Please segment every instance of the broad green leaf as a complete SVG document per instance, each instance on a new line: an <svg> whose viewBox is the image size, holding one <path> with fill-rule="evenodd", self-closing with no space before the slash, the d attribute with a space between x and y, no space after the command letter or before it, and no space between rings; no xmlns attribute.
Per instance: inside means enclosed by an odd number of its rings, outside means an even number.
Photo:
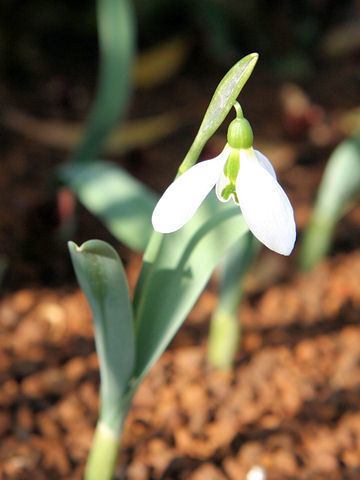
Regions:
<svg viewBox="0 0 360 480"><path fill-rule="evenodd" d="M124 118L130 98L132 70L135 48L135 20L132 2L128 0L97 0L97 12L100 64L99 82L95 100L87 122L85 137L73 154L71 160L88 162L95 159L102 150L106 139L116 122Z"/></svg>
<svg viewBox="0 0 360 480"><path fill-rule="evenodd" d="M125 273L121 262L115 250L105 242L98 240L89 240L79 247L74 242L69 242L69 249L74 268L79 284L86 296L92 311L95 330L95 341L100 364L101 386L100 392L101 398L101 405L100 420L104 423L113 431L120 428L123 419L121 415L121 402L127 392L128 384L133 372L135 353L133 316Z"/></svg>
<svg viewBox="0 0 360 480"><path fill-rule="evenodd" d="M233 66L221 81L215 91L204 117L196 137L179 169L180 175L195 164L205 144L220 126L228 114L253 70L258 59L258 53L252 53L243 58Z"/></svg>
<svg viewBox="0 0 360 480"><path fill-rule="evenodd" d="M305 270L313 268L327 253L330 246L334 229L338 221L352 202L356 194L360 193L360 137L358 136L343 141L334 151L330 157L323 176L318 192L313 212L302 242L300 260L300 267Z"/></svg>
<svg viewBox="0 0 360 480"><path fill-rule="evenodd" d="M134 309L136 329L136 359L135 376L139 382L167 346L186 317L204 288L218 262L225 253L248 229L240 213L239 208L233 205L220 203L213 192L207 198L191 221L178 232L166 235L154 234L144 257L144 264L134 299Z"/></svg>
<svg viewBox="0 0 360 480"><path fill-rule="evenodd" d="M219 292L219 308L224 311L233 314L237 309L243 293L242 289L243 279L254 260L259 250L261 244L253 235L249 230L248 232L239 239L227 253L222 263L220 287Z"/></svg>
<svg viewBox="0 0 360 480"><path fill-rule="evenodd" d="M101 220L107 228L118 240L134 250L144 251L152 232L151 215L157 200L156 195L124 170L109 161L95 161L87 164L79 163L69 163L63 166L60 171L60 177L72 190L87 209Z"/></svg>

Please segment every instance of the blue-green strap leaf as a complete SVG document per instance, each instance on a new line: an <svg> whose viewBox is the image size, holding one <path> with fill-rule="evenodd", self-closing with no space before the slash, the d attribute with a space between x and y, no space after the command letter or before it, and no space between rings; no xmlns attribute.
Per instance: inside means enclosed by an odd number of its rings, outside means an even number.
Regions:
<svg viewBox="0 0 360 480"><path fill-rule="evenodd" d="M360 135L347 139L338 145L330 157L324 173L314 210L316 212L321 211L321 215L326 215L331 218L340 217L346 204L360 188Z"/></svg>
<svg viewBox="0 0 360 480"><path fill-rule="evenodd" d="M314 208L309 224L304 233L301 245L300 256L300 267L304 270L309 270L322 260L327 253L330 247L334 230L338 221L354 199L360 193L360 136L356 135L352 138L346 139L338 145L331 155L325 170L317 195Z"/></svg>
<svg viewBox="0 0 360 480"><path fill-rule="evenodd" d="M60 179L68 185L83 205L103 222L108 230L121 242L133 250L144 251L153 229L151 223L151 216L158 197L148 188L114 163L107 161L97 160L88 164L76 163L68 163L62 166L59 171Z"/></svg>
<svg viewBox="0 0 360 480"><path fill-rule="evenodd" d="M87 122L85 136L77 149L73 152L71 160L78 161L90 161L95 159L104 147L105 141L116 122L121 121L125 115L129 102L131 90L132 72L135 50L135 17L132 2L128 0L97 0L97 15L100 62L100 69L97 93Z"/></svg>
<svg viewBox="0 0 360 480"><path fill-rule="evenodd" d="M122 421L121 402L127 392L134 367L135 351L133 316L125 274L122 264L115 250L108 243L98 240L89 240L79 247L73 241L68 244L71 257L78 281L87 298L93 314L96 346L100 364L101 386L101 404L100 419L112 430L120 429Z"/></svg>

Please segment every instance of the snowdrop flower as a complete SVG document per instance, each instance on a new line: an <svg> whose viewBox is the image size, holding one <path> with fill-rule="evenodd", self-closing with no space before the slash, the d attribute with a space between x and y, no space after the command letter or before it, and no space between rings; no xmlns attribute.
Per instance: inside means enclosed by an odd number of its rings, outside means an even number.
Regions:
<svg viewBox="0 0 360 480"><path fill-rule="evenodd" d="M239 105L236 119L232 121L229 127L227 138L228 142L222 152L215 158L196 164L176 179L166 190L154 209L152 220L154 230L163 233L170 233L179 229L191 219L212 188L216 186L216 195L221 202L227 202L231 198L239 207L250 230L258 240L275 252L285 255L289 255L293 248L296 237L296 228L294 218L293 209L287 196L278 182L274 169L269 160L263 154L252 147L253 139L252 129L249 123L243 116Z"/></svg>

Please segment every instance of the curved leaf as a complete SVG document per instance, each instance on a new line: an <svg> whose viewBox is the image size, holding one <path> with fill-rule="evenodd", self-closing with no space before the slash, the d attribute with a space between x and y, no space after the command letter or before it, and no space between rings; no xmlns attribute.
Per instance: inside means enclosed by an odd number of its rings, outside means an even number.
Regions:
<svg viewBox="0 0 360 480"><path fill-rule="evenodd" d="M107 137L117 121L124 117L128 106L131 88L132 68L135 50L135 22L132 2L128 0L97 0L97 13L100 59L100 69L99 80L96 97L88 119L84 138L72 155L72 161L90 161L96 158L103 148Z"/></svg>
<svg viewBox="0 0 360 480"><path fill-rule="evenodd" d="M156 195L144 185L122 169L111 162L105 161L94 161L87 164L79 163L69 163L62 166L59 173L61 178L71 189L87 209L101 220L109 231L120 241L133 250L144 251L152 231L151 216L157 200Z"/></svg>
<svg viewBox="0 0 360 480"><path fill-rule="evenodd" d="M305 270L310 270L325 256L330 246L334 229L336 224L356 195L360 190L360 136L356 136L343 141L340 145L338 145L330 157L323 176L318 192L314 208L310 222L304 234L301 247L300 262L300 267Z"/></svg>
<svg viewBox="0 0 360 480"><path fill-rule="evenodd" d="M68 246L76 275L79 283L86 296L92 311L95 329L95 337L97 352L99 357L101 381L101 405L100 420L104 423L113 431L121 428L123 418L121 410L121 403L127 391L129 382L133 371L135 354L133 316L125 274L122 264L115 250L105 242L98 240L89 240L79 247L74 242L69 242Z"/></svg>
<svg viewBox="0 0 360 480"><path fill-rule="evenodd" d="M140 381L167 346L186 317L204 288L218 262L231 245L245 233L248 229L239 211L238 207L218 202L213 192L207 198L194 217L187 225L177 232L165 235L155 234L150 243L150 249L145 253L143 270L139 280L134 300L134 309L136 329L136 356L135 377ZM153 262L154 245L158 252Z"/></svg>

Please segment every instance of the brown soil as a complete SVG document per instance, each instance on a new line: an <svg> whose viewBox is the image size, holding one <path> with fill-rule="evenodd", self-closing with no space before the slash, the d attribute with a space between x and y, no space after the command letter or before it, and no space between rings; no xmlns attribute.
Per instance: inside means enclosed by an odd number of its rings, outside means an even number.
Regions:
<svg viewBox="0 0 360 480"><path fill-rule="evenodd" d="M360 478L360 252L360 212L357 207L340 223L331 256L308 275L296 272L295 262L264 251L247 283L247 294L239 313L243 326L243 338L234 369L229 372L216 371L206 363L208 321L216 301L216 278L212 281L179 333L139 389L125 427L123 446L116 473L117 480L242 480L252 466L260 464L266 468L269 480L298 479L356 480ZM91 316L82 293L75 287L63 240L59 240L58 201L48 183L55 166L64 155L8 132L3 146L6 175L0 175L1 190L7 199L0 208L2 228L1 244L9 262L4 294L0 304L0 478L5 480L46 479L80 479L91 443L98 407L98 364L94 349ZM325 76L329 90L317 91L319 80L312 87L320 109L309 107L305 116L295 119L279 105L279 86L267 86L269 103L263 116L259 92L263 92L264 84L249 85L247 111L254 112L252 122L259 132L258 145L271 156L278 168L279 175L294 204L299 228L303 228L328 154L343 134L337 120L343 113L331 94L331 81L339 83L338 75ZM145 152L135 152L131 170L159 190L168 182L191 137L183 129L177 145L171 138ZM84 209L79 209L78 226L71 234L77 242L96 236L116 243ZM140 257L120 247L132 288L139 270ZM191 100L201 94L187 83ZM153 169L151 177L146 177L150 165ZM218 147L215 139L208 150ZM197 104L202 112L202 95ZM268 115L277 120L275 128Z"/></svg>
<svg viewBox="0 0 360 480"><path fill-rule="evenodd" d="M186 323L138 391L126 425L117 478L140 479L241 479L252 465L261 464L266 468L270 479L306 479L310 478L358 479L360 471L360 328L358 322L360 299L360 250L347 255L339 255L324 263L309 275L296 274L285 284L270 287L260 295L253 295L243 304L240 313L244 328L241 351L231 372L218 372L206 365L207 320L216 299L212 289L207 290ZM3 384L0 397L1 467L5 479L62 478L80 479L91 440L98 407L98 365L93 345L91 316L83 296L79 291L23 289L6 297L1 304L1 368Z"/></svg>

